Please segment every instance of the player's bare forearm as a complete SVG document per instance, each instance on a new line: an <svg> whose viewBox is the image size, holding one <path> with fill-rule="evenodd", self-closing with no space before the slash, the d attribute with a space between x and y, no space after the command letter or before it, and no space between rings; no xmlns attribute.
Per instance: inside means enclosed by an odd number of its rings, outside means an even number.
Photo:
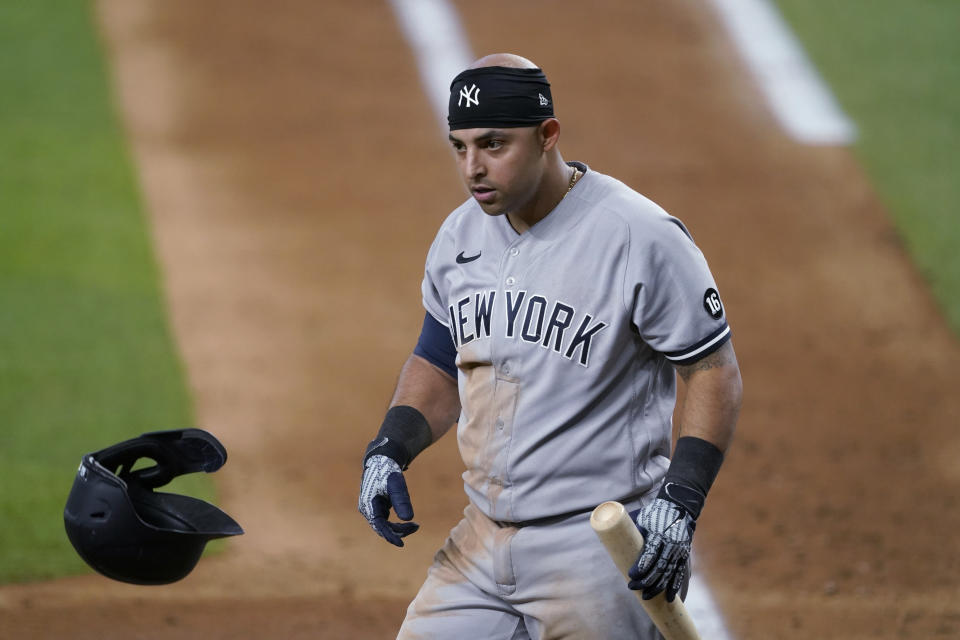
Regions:
<svg viewBox="0 0 960 640"><path fill-rule="evenodd" d="M457 420L461 409L457 381L418 355L412 354L402 367L396 388L390 406L404 405L411 406L419 410L427 420L430 426L434 442L440 438Z"/></svg>
<svg viewBox="0 0 960 640"><path fill-rule="evenodd" d="M457 384L452 377L416 354L410 356L402 368L394 395L377 436L368 445L363 458L363 472L358 509L376 533L395 546L404 547L403 538L419 530L419 525L411 520L415 516L403 472L420 452L443 435L457 418L460 408ZM402 522L390 522L389 517L391 507Z"/></svg>
<svg viewBox="0 0 960 640"><path fill-rule="evenodd" d="M686 397L679 414L680 427L679 437L693 436L710 442L722 451L726 451L732 440L741 405L742 395L742 382L739 367L732 344L729 340L725 345L710 355L692 364L675 367L686 385Z"/></svg>
<svg viewBox="0 0 960 640"><path fill-rule="evenodd" d="M741 404L742 382L732 345L728 342L713 353L691 364L675 367L686 384L686 397L679 413L680 424L679 437L662 484L655 500L644 505L637 513L635 521L646 541L634 567L629 570L630 588L641 591L643 599L648 600L665 591L666 602L671 602L683 591L694 530L705 500L723 461L724 453L731 442Z"/></svg>

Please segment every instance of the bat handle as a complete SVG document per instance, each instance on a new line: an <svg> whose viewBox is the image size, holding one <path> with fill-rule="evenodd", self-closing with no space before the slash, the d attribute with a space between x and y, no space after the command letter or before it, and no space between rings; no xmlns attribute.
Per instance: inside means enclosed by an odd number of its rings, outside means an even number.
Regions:
<svg viewBox="0 0 960 640"><path fill-rule="evenodd" d="M595 508L591 515L590 524L606 548L608 553L625 578L629 579L628 572L636 562L643 548L644 538L622 504L614 501L608 501ZM682 601L676 597L672 603L666 601L665 594L661 593L649 600L643 600L641 592L636 590L636 594L647 613L666 640L701 640Z"/></svg>

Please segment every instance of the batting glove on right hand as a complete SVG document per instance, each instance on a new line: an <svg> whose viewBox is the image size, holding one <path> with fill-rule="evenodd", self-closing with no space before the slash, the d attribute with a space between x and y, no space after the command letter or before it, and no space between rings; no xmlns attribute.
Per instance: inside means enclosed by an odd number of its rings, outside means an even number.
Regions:
<svg viewBox="0 0 960 640"><path fill-rule="evenodd" d="M643 591L642 596L645 601L664 591L667 602L672 602L683 587L696 522L687 511L674 502L657 497L653 502L632 514L644 538L644 546L636 564L627 572L631 580L628 585L630 589Z"/></svg>
<svg viewBox="0 0 960 640"><path fill-rule="evenodd" d="M372 455L365 462L358 508L370 525L379 535L392 544L399 547L404 547L402 538L419 530L419 524L412 522L393 523L388 521L391 505L401 520L410 521L414 515L407 487L399 464L391 458L383 455Z"/></svg>

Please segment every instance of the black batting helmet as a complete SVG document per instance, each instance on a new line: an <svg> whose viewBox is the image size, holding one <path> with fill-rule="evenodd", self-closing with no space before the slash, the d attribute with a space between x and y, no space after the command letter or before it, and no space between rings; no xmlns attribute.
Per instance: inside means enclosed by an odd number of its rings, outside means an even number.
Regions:
<svg viewBox="0 0 960 640"><path fill-rule="evenodd" d="M207 542L212 539L242 534L240 525L220 509L204 501L189 496L153 491L178 476L199 471L214 472L226 462L226 449L213 435L198 428L147 433L83 457L64 511L65 531L78 554L96 571L115 580L137 584L166 584L182 579L195 567ZM133 471L134 463L143 458L155 461L156 465Z"/></svg>

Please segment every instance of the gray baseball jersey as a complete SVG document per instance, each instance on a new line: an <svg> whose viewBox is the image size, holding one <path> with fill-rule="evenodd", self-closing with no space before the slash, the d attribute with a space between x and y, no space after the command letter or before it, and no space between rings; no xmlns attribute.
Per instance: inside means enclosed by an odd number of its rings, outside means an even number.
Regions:
<svg viewBox="0 0 960 640"><path fill-rule="evenodd" d="M621 182L577 164L586 173L548 216L523 234L517 234L504 216L487 216L472 198L453 212L440 228L427 257L422 290L425 310L449 329L457 352L459 394L462 408L456 436L466 468L463 478L469 499L491 520L523 522L589 509L610 499L628 500L656 488L668 468L676 384L672 363L690 363L718 349L730 336L714 280L703 256L680 221Z"/></svg>

